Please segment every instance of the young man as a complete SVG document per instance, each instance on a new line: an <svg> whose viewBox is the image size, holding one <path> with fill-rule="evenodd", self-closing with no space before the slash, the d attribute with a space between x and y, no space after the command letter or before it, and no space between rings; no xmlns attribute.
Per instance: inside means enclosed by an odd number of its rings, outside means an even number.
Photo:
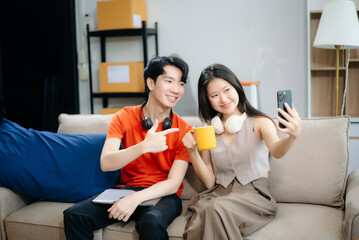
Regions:
<svg viewBox="0 0 359 240"><path fill-rule="evenodd" d="M182 142L182 138L192 127L171 110L183 96L188 72L188 65L182 60L176 57L157 57L151 59L144 71L144 77L148 93L148 99L143 105L131 107L125 107L114 115L110 123L106 140L101 155L101 167L103 171L112 171L121 169L120 187L128 189L139 190L134 193L119 200L111 206L92 203L92 198L76 204L64 211L64 222L67 239L93 239L93 231L107 226L115 222L135 220L140 239L168 239L167 227L182 211L181 198L181 192L183 188L182 182L190 161L187 150ZM154 206L140 206L141 202L161 197L160 201Z"/></svg>

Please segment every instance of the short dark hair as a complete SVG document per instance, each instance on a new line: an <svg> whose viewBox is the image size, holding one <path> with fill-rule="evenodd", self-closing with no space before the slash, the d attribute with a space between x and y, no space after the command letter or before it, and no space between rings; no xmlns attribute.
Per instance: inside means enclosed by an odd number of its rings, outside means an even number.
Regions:
<svg viewBox="0 0 359 240"><path fill-rule="evenodd" d="M161 57L155 57L151 59L144 70L144 79L146 87L146 94L148 97L149 90L147 86L147 78L151 78L156 84L157 77L162 74L164 73L164 67L168 65L173 66L179 68L182 72L182 76L181 81L185 83L187 82L187 80L189 69L188 65L185 61L178 57L172 56L167 57L163 56L159 56Z"/></svg>
<svg viewBox="0 0 359 240"><path fill-rule="evenodd" d="M238 93L239 97L238 107L240 111L245 113L250 116L258 116L256 115L264 116L270 118L269 116L261 112L253 107L248 100L246 96L243 88L239 80L233 72L227 67L221 64L214 64L205 68L202 72L199 79L198 84L198 94L199 114L200 118L206 122L210 122L211 119L215 117L218 113L215 109L213 109L209 101L207 88L209 83L216 78L220 78L226 81L234 87Z"/></svg>

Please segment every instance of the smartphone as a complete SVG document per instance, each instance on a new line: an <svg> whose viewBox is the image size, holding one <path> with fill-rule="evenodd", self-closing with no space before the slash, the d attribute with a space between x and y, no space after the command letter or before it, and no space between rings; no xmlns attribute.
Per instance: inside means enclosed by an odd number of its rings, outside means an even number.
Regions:
<svg viewBox="0 0 359 240"><path fill-rule="evenodd" d="M291 109L292 107L292 95L291 90L281 90L277 92L277 102L278 108L280 108L284 110L286 112L288 112L284 105L284 103L288 103ZM285 128L285 126L283 124L279 123L279 127L281 128ZM282 116L283 115L279 113L279 117L280 117L285 120L287 120Z"/></svg>

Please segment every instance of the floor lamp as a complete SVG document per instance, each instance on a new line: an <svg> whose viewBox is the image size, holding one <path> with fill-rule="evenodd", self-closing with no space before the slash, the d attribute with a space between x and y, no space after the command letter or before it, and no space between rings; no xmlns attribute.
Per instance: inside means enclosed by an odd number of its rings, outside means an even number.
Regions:
<svg viewBox="0 0 359 240"><path fill-rule="evenodd" d="M336 49L336 107L335 112L338 117L339 93L339 49L348 49L359 48L359 26L358 17L355 6L354 2L349 0L331 0L325 4L320 20L313 46L319 48L332 49Z"/></svg>

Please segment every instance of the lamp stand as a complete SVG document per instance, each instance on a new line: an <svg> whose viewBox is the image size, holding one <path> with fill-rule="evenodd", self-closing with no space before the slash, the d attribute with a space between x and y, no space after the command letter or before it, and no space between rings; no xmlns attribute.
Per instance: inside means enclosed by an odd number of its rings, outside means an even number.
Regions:
<svg viewBox="0 0 359 240"><path fill-rule="evenodd" d="M339 98L339 53L340 45L335 45L336 51L336 107L335 111L336 116L338 116L338 112Z"/></svg>

